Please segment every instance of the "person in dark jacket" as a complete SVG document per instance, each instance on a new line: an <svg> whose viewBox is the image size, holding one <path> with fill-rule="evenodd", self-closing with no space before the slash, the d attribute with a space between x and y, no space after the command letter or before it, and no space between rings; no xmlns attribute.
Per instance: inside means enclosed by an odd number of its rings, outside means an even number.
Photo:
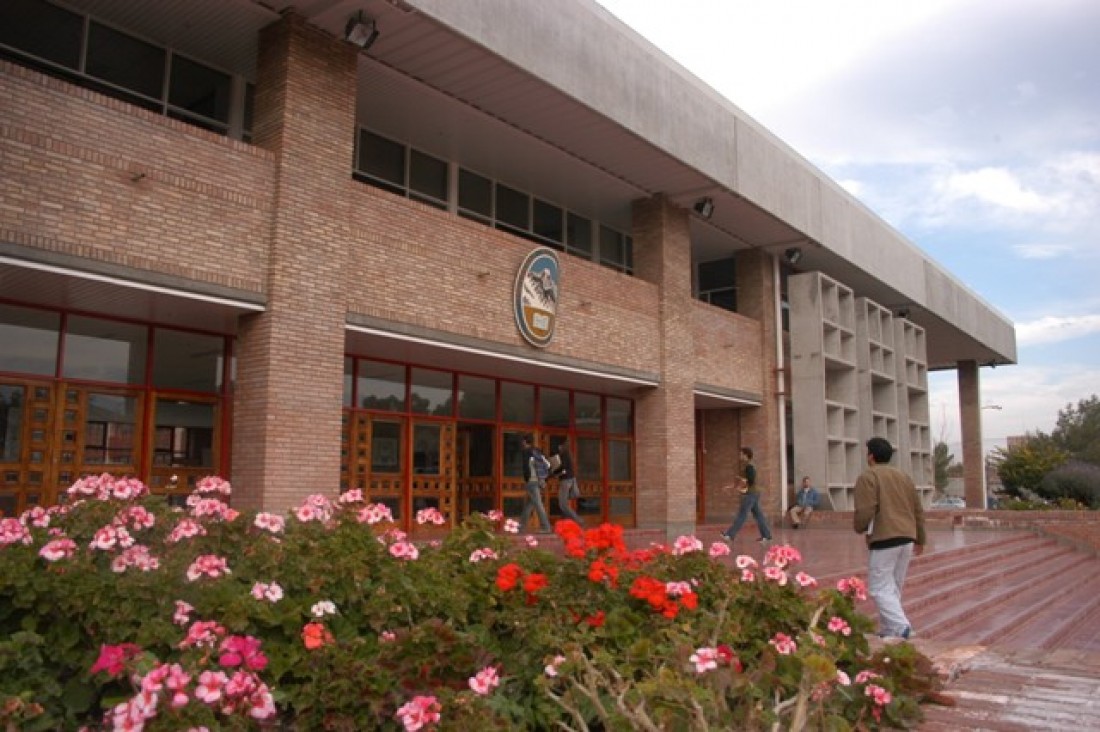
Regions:
<svg viewBox="0 0 1100 732"><path fill-rule="evenodd" d="M581 520L570 504L570 500L579 496L573 458L567 442L563 441L558 447L556 454L560 460L560 464L553 472L558 478L558 506L563 516L581 525Z"/></svg>
<svg viewBox="0 0 1100 732"><path fill-rule="evenodd" d="M909 638L913 631L901 603L902 589L911 557L922 555L926 539L923 508L914 483L909 476L888 464L894 452L893 446L885 438L875 437L866 442L868 467L857 480L854 490L854 531L865 535L869 551L868 568L868 592L875 601L879 615L879 636Z"/></svg>
<svg viewBox="0 0 1100 732"><path fill-rule="evenodd" d="M807 522L819 503L820 496L817 490L812 486L809 476L805 476L795 498L795 505L790 508L788 513L794 529L798 529L800 525Z"/></svg>
<svg viewBox="0 0 1100 732"><path fill-rule="evenodd" d="M751 513L760 532L759 543L766 543L771 541L772 535L763 512L760 506L760 495L757 483L757 472L753 460L754 454L751 447L742 447L740 452L741 466L741 499L738 511L734 520L730 527L722 533L722 537L731 543Z"/></svg>
<svg viewBox="0 0 1100 732"><path fill-rule="evenodd" d="M546 482L540 479L533 463L534 459L543 460L542 454L535 448L533 435L527 434L522 439L522 468L526 492L525 501L521 512L520 523L521 530L526 530L532 509L537 514L542 532L547 533L551 532L552 528L544 507L540 492Z"/></svg>

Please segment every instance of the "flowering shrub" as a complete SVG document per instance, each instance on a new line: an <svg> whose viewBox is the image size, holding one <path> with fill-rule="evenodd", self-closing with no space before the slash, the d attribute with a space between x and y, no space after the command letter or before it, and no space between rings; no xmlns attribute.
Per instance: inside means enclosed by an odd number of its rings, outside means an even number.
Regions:
<svg viewBox="0 0 1100 732"><path fill-rule="evenodd" d="M620 527L606 525L587 531L567 520L556 525L566 557L518 543L508 536L519 528L499 515L473 516L439 543L417 544L393 525L389 511L353 490L335 499L313 494L286 516L241 513L229 507L230 484L214 476L201 481L185 508L172 508L137 481L103 476L84 478L70 489L67 504L0 521L0 727L24 729L249 729L253 728L430 730L579 728L634 729L857 727L902 726L917 719L919 695L930 686L926 660L904 643L872 656L864 636L872 623L853 608L866 589L856 577L825 590L796 566L801 558L793 547L772 546L763 557L728 557L728 547L682 536L670 545L627 552ZM418 514L417 521L438 526L447 517L432 509Z"/></svg>

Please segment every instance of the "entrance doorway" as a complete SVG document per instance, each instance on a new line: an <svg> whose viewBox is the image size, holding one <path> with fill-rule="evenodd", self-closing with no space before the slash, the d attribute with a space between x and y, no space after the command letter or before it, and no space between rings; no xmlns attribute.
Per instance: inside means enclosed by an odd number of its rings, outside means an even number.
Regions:
<svg viewBox="0 0 1100 732"><path fill-rule="evenodd" d="M140 438L144 396L142 392L123 389L79 387L61 382L6 380L0 381L0 510L6 515L17 515L33 505L54 505L66 489L83 474L107 472L117 475L139 475L142 442Z"/></svg>

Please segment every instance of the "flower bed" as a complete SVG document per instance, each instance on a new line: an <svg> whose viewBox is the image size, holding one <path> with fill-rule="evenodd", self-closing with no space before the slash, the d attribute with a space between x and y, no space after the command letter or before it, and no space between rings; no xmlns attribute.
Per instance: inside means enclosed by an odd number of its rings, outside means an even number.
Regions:
<svg viewBox="0 0 1100 732"><path fill-rule="evenodd" d="M919 715L918 702L935 681L927 660L905 643L871 654L864 636L873 623L853 609L865 590L856 577L824 589L797 568L799 553L791 547L773 546L762 562L741 555L732 568L716 559L730 552L724 543L706 547L692 536L642 551L626 551L621 528L609 525L586 531L566 520L556 525L566 556L514 545L505 533L517 526L499 515L475 516L440 541L417 545L392 524L385 506L365 504L357 490L338 497L311 496L288 517L238 512L228 506L229 483L214 477L201 480L186 509L171 508L137 481L104 476L84 478L71 488L66 506L33 509L18 519L0 519L0 723L14 729L441 729L646 729L867 728L910 725ZM432 509L418 513L420 523L444 521Z"/></svg>

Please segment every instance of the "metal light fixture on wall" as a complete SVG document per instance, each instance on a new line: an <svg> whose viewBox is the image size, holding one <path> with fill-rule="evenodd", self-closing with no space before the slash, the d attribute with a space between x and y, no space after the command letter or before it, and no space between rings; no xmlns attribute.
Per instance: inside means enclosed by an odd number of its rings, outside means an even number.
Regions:
<svg viewBox="0 0 1100 732"><path fill-rule="evenodd" d="M803 253L801 248L797 247L793 247L785 250L784 255L784 259L788 265L795 265L802 259Z"/></svg>
<svg viewBox="0 0 1100 732"><path fill-rule="evenodd" d="M376 41L380 33L377 27L376 21L366 19L360 12L350 18L345 27L345 40L365 51Z"/></svg>
<svg viewBox="0 0 1100 732"><path fill-rule="evenodd" d="M710 219L714 211L714 204L713 199L709 197L705 197L696 201L693 207L694 211L705 219Z"/></svg>

